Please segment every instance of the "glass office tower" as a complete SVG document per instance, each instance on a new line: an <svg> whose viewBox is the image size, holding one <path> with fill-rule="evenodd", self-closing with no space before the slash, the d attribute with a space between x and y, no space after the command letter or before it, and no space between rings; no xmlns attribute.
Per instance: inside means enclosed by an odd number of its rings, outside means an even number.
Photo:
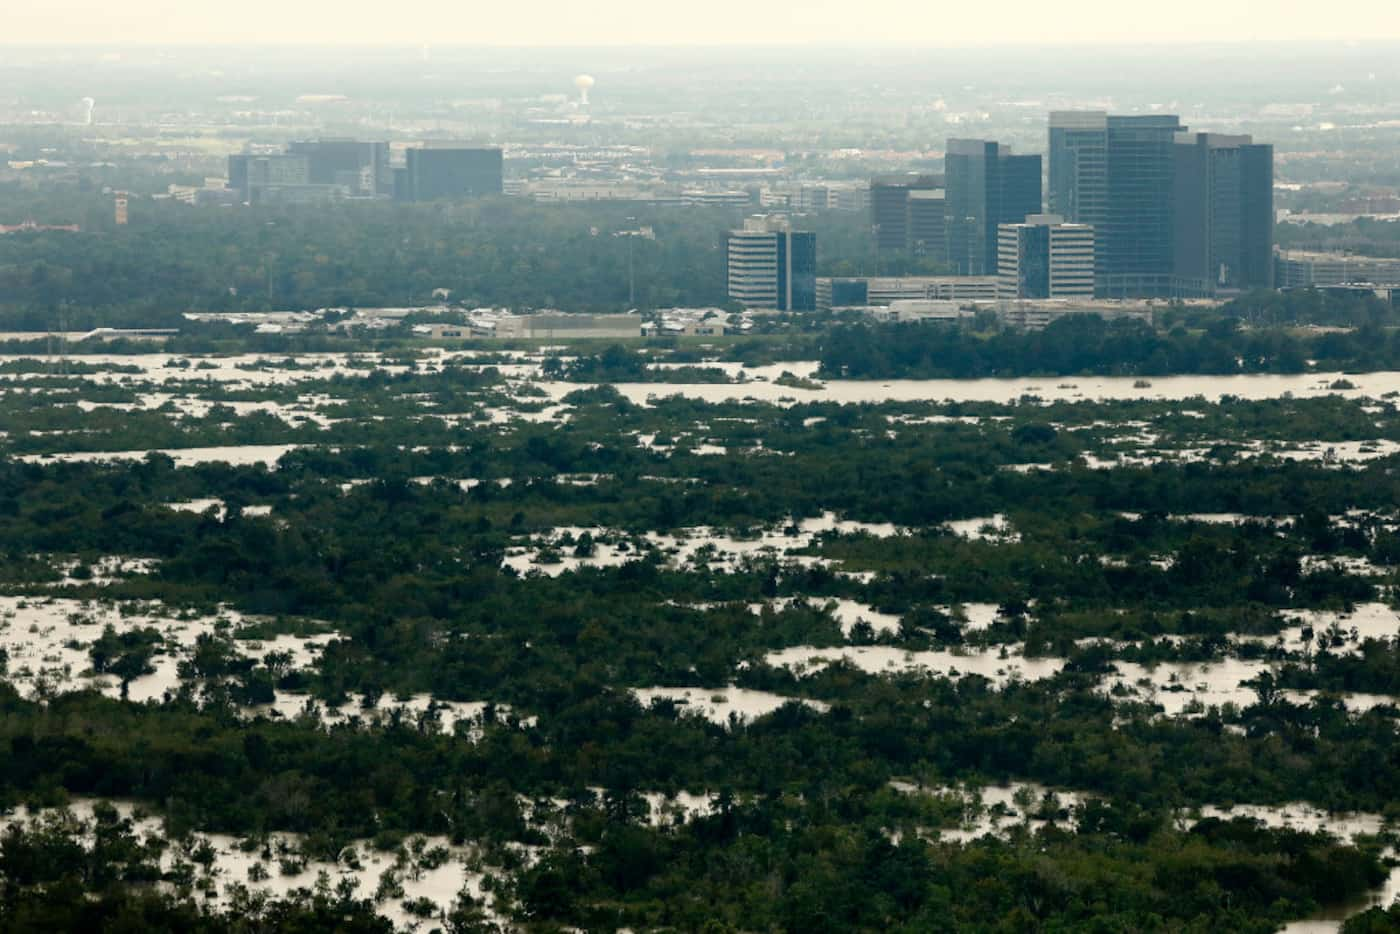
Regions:
<svg viewBox="0 0 1400 934"><path fill-rule="evenodd" d="M430 143L418 148L407 149L405 170L395 184L395 197L400 200L422 202L442 200L461 200L501 194L503 190L503 151L498 148L482 148L450 143Z"/></svg>
<svg viewBox="0 0 1400 934"><path fill-rule="evenodd" d="M1166 297L1173 294L1173 226L1174 148L1176 134L1183 129L1176 115L1107 116L1107 208L1100 234L1100 291L1108 297Z"/></svg>
<svg viewBox="0 0 1400 934"><path fill-rule="evenodd" d="M1105 220L1108 200L1107 139L1107 113L1092 111L1051 112L1049 121L1048 212L1065 218L1066 222L1100 226Z"/></svg>
<svg viewBox="0 0 1400 934"><path fill-rule="evenodd" d="M1273 279L1272 247L1273 243L1272 146L1255 144L1250 136L1201 133L1180 133L1174 146L1175 186L1173 203L1174 253L1174 294L1184 297L1209 297L1219 292L1271 287Z"/></svg>
<svg viewBox="0 0 1400 934"><path fill-rule="evenodd" d="M948 243L949 261L960 275L994 275L997 271L997 231L1000 224L1017 223L1041 212L1041 157L1037 155L1013 155L1008 147L998 143L980 140L949 140L945 157L946 197L945 208L949 233Z"/></svg>

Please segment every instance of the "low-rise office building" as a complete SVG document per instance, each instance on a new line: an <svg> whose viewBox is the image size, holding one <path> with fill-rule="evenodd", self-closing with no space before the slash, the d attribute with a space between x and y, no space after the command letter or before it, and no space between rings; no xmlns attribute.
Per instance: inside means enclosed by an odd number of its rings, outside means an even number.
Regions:
<svg viewBox="0 0 1400 934"><path fill-rule="evenodd" d="M818 306L823 309L886 306L896 301L913 300L980 301L994 300L998 297L999 281L997 276L931 276L927 277L852 277L822 278L817 281Z"/></svg>
<svg viewBox="0 0 1400 934"><path fill-rule="evenodd" d="M887 306L873 306L867 312L870 317L877 321L888 323L929 322L950 323L958 323L975 318L975 311L964 307L957 300L896 300Z"/></svg>
<svg viewBox="0 0 1400 934"><path fill-rule="evenodd" d="M1108 321L1132 319L1151 324L1153 319L1153 307L1149 302L1141 300L1104 300L1043 299L1019 301L1001 301L994 303L979 303L978 307L993 308L996 312L998 321L1003 327L1027 330L1039 330L1064 317L1076 315L1093 315Z"/></svg>
<svg viewBox="0 0 1400 934"><path fill-rule="evenodd" d="M758 308L782 311L814 311L817 307L816 284L816 245L814 233L794 232L785 216L772 215L748 218L742 229L727 232L724 238L727 296L745 308Z"/></svg>
<svg viewBox="0 0 1400 934"><path fill-rule="evenodd" d="M998 229L998 297L1011 299L1092 298L1095 292L1095 232L1093 226L1065 223L1059 215L1030 215L1023 223L1003 224Z"/></svg>
<svg viewBox="0 0 1400 934"><path fill-rule="evenodd" d="M547 311L534 314L520 315L494 312L469 315L473 336L488 339L562 339L585 338L626 338L642 336L642 318L636 314L578 314L553 311Z"/></svg>
<svg viewBox="0 0 1400 934"><path fill-rule="evenodd" d="M1380 285L1400 285L1400 259L1372 257L1343 253L1307 251L1281 251L1276 254L1276 283L1279 288L1304 288L1366 283Z"/></svg>

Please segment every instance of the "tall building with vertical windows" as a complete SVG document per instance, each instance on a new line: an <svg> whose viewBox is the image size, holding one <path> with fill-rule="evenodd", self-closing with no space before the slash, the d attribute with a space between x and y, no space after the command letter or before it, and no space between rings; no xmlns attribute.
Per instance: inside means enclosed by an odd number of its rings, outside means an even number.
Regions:
<svg viewBox="0 0 1400 934"><path fill-rule="evenodd" d="M910 190L907 206L909 253L944 264L948 261L948 231L946 207L946 192L944 188Z"/></svg>
<svg viewBox="0 0 1400 934"><path fill-rule="evenodd" d="M398 200L424 202L444 200L463 200L501 194L503 190L503 153L500 148L474 147L458 143L432 142L406 151L406 165L394 180L394 195Z"/></svg>
<svg viewBox="0 0 1400 934"><path fill-rule="evenodd" d="M878 252L885 255L904 254L931 255L937 257L940 244L946 241L941 212L935 220L933 213L942 209L943 176L924 174L882 175L871 180L870 199L873 235Z"/></svg>
<svg viewBox="0 0 1400 934"><path fill-rule="evenodd" d="M1167 297L1173 294L1173 205L1175 135L1183 129L1176 115L1148 115L1144 116L1108 116L1106 122L1107 207L1099 231L1099 251L1100 293L1109 297Z"/></svg>
<svg viewBox="0 0 1400 934"><path fill-rule="evenodd" d="M998 297L1004 299L1093 298L1095 291L1095 231L1090 225L1066 223L1060 215L1030 215L1021 223L1001 225L998 230Z"/></svg>
<svg viewBox="0 0 1400 934"><path fill-rule="evenodd" d="M994 275L997 271L998 232L999 225L1024 221L1027 216L1041 213L1041 157L1037 155L1013 155L1009 147L996 142L954 139L948 141L945 162L949 262L960 275Z"/></svg>
<svg viewBox="0 0 1400 934"><path fill-rule="evenodd" d="M780 216L758 216L746 219L742 229L727 232L724 237L727 294L730 300L746 308L760 308L784 311L816 311L816 243L814 233L793 232L787 218Z"/></svg>
<svg viewBox="0 0 1400 934"><path fill-rule="evenodd" d="M1238 291L1273 286L1273 153L1270 145L1255 144L1251 136L1184 132L1177 135L1174 150L1175 177L1173 203L1174 293L1183 296L1211 296L1220 291Z"/></svg>
<svg viewBox="0 0 1400 934"><path fill-rule="evenodd" d="M1273 147L1255 143L1248 137L1188 133L1175 115L1114 116L1098 112L1055 112L1049 117L1049 209L1072 222L1091 224L1096 230L1097 293L1105 298L1211 296L1218 291L1266 287L1272 282L1273 204Z"/></svg>
<svg viewBox="0 0 1400 934"><path fill-rule="evenodd" d="M1066 222L1101 226L1106 218L1108 194L1107 152L1108 148L1107 113L1094 111L1062 111L1051 113L1049 117L1047 210L1064 218Z"/></svg>

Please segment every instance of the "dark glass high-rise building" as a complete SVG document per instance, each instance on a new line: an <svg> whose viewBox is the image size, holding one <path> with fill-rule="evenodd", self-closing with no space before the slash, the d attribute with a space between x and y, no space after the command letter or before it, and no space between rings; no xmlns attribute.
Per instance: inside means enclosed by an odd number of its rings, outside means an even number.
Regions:
<svg viewBox="0 0 1400 934"><path fill-rule="evenodd" d="M1241 148L1242 191L1241 196L1241 262L1240 289L1274 288L1275 257L1274 250L1275 211L1274 204L1274 150L1271 144L1251 143Z"/></svg>
<svg viewBox="0 0 1400 934"><path fill-rule="evenodd" d="M940 176L907 174L875 177L871 182L871 206L873 231L877 250L882 254L911 253L936 256L944 240L941 198L937 197L944 189L944 178ZM936 209L939 213L936 224L930 214Z"/></svg>
<svg viewBox="0 0 1400 934"><path fill-rule="evenodd" d="M1267 287L1272 281L1273 196L1272 191L1272 146L1254 144L1250 138L1188 133L1175 115L1113 116L1098 112L1055 112L1049 119L1049 200L1052 210L1074 222L1092 224L1096 227L1097 292L1104 297L1184 297L1216 294L1216 290Z"/></svg>
<svg viewBox="0 0 1400 934"><path fill-rule="evenodd" d="M1272 191L1272 146L1254 143L1250 136L1180 133L1174 147L1174 191L1173 200L1174 294L1182 296L1210 296L1221 290L1242 290L1271 287L1273 277L1272 246L1273 216Z"/></svg>
<svg viewBox="0 0 1400 934"><path fill-rule="evenodd" d="M948 258L948 232L946 208L946 192L942 187L935 189L919 189L910 191L907 206L909 251L915 256L927 258L945 264Z"/></svg>
<svg viewBox="0 0 1400 934"><path fill-rule="evenodd" d="M347 139L324 139L291 142L287 152L307 156L310 183L320 185L339 185L357 196L388 195L392 193L392 178L389 160L389 148L386 142L370 142Z"/></svg>
<svg viewBox="0 0 1400 934"><path fill-rule="evenodd" d="M1049 118L1047 211L1064 218L1066 222L1087 225L1094 228L1096 239L1105 226L1108 206L1107 137L1107 113L1099 111L1052 111Z"/></svg>
<svg viewBox="0 0 1400 934"><path fill-rule="evenodd" d="M407 150L403 175L394 182L394 197L408 201L462 200L500 194L503 190L503 154L501 149L474 147L449 143L432 143Z"/></svg>
<svg viewBox="0 0 1400 934"><path fill-rule="evenodd" d="M1108 116L1106 120L1106 142L1107 208L1097 236L1100 293L1109 297L1135 296L1139 297L1170 296L1173 292L1173 203L1175 135L1182 130L1179 118L1173 115Z"/></svg>
<svg viewBox="0 0 1400 934"><path fill-rule="evenodd" d="M779 276L780 294L786 293L786 301L780 305L780 310L795 311L816 311L816 272L817 268L816 245L816 234L809 232L792 232L786 234L789 263L787 269L780 269Z"/></svg>
<svg viewBox="0 0 1400 934"><path fill-rule="evenodd" d="M1041 157L1037 155L1013 155L1008 147L998 143L980 140L948 140L945 163L949 261L960 275L991 275L997 272L997 233L999 225L1023 222L1027 216L1041 213Z"/></svg>
<svg viewBox="0 0 1400 934"><path fill-rule="evenodd" d="M1106 216L1108 197L1107 148L1107 114L1103 112L1083 111L1063 111L1050 113L1049 129L1047 210L1071 223L1102 225Z"/></svg>

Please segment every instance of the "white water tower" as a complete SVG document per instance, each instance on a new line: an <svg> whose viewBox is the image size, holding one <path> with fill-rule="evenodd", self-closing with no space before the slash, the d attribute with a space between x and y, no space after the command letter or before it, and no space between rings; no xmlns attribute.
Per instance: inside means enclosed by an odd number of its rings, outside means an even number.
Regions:
<svg viewBox="0 0 1400 934"><path fill-rule="evenodd" d="M574 84L579 93L579 102L581 107L587 107L589 104L589 92L595 84L595 79L590 75L582 74L575 77Z"/></svg>

